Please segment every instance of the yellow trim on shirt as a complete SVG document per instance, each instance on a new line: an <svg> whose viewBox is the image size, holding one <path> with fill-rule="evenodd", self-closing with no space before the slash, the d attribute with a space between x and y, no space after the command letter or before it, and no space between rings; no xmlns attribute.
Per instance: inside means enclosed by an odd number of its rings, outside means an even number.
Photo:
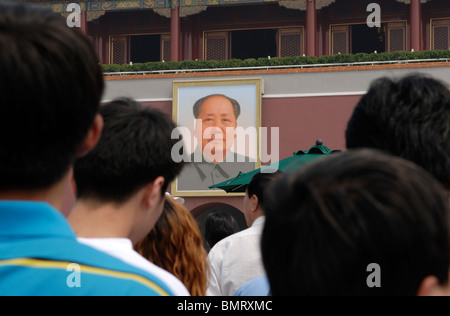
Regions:
<svg viewBox="0 0 450 316"><path fill-rule="evenodd" d="M134 281L150 288L160 295L165 296L170 296L167 292L155 283L151 281L144 277L140 276L136 274L117 271L83 265L78 264L82 272L116 278L127 280ZM68 265L73 263L69 262L37 259L25 258L16 258L18 259L0 260L0 267L5 266L20 266L36 268L60 269L67 270Z"/></svg>

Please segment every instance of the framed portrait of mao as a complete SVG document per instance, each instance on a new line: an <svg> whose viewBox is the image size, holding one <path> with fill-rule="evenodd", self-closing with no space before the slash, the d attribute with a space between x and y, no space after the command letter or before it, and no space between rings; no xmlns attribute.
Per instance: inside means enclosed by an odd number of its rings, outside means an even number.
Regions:
<svg viewBox="0 0 450 316"><path fill-rule="evenodd" d="M173 85L173 119L179 128L171 134L173 139L180 139L172 151L172 158L178 161L184 160L185 164L184 169L172 184L171 191L173 196L230 196L225 191L218 189L210 189L209 187L235 177L241 172L245 173L259 168L261 164L259 157L260 132L261 122L261 105L263 82L261 78L250 79L175 81ZM232 195L242 195L237 192Z"/></svg>

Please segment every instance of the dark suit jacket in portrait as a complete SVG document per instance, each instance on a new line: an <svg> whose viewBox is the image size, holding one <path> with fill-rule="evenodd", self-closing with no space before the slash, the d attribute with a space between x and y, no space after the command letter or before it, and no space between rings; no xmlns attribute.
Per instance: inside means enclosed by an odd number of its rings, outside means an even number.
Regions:
<svg viewBox="0 0 450 316"><path fill-rule="evenodd" d="M216 163L209 161L203 157L202 162L195 162L194 157L198 157L202 154L197 151L191 155L191 162L186 165L178 178L178 190L183 191L190 191L192 190L197 191L212 190L208 187L214 185L235 177L241 172L249 172L256 169L256 162L248 157L240 155L231 151L222 163ZM246 161L244 162L238 162L240 161Z"/></svg>

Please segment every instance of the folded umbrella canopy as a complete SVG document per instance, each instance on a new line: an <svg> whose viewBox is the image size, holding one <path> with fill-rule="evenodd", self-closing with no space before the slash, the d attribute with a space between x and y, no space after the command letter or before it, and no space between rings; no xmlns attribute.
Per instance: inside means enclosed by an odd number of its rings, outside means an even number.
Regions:
<svg viewBox="0 0 450 316"><path fill-rule="evenodd" d="M315 145L306 151L301 150L294 153L294 156L289 157L278 162L268 165L247 173L243 173L241 172L235 177L215 185L208 187L211 189L220 189L224 190L228 193L234 193L245 192L248 185L251 181L254 175L261 172L275 172L278 170L286 173L290 172L294 172L306 164L310 162L334 153L341 152L340 150L332 150L325 146L323 144L322 140L317 140Z"/></svg>

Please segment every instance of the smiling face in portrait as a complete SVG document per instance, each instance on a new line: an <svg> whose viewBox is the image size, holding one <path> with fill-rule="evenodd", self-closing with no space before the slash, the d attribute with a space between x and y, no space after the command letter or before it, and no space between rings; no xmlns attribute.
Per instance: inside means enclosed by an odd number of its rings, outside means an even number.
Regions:
<svg viewBox="0 0 450 316"><path fill-rule="evenodd" d="M233 106L230 100L223 96L212 96L204 101L200 109L195 129L195 135L198 140L202 140L201 145L202 153L211 160L217 163L223 161L226 157L234 142L235 132L237 125L237 121ZM210 152L214 157L208 157ZM220 160L216 158L220 156Z"/></svg>

